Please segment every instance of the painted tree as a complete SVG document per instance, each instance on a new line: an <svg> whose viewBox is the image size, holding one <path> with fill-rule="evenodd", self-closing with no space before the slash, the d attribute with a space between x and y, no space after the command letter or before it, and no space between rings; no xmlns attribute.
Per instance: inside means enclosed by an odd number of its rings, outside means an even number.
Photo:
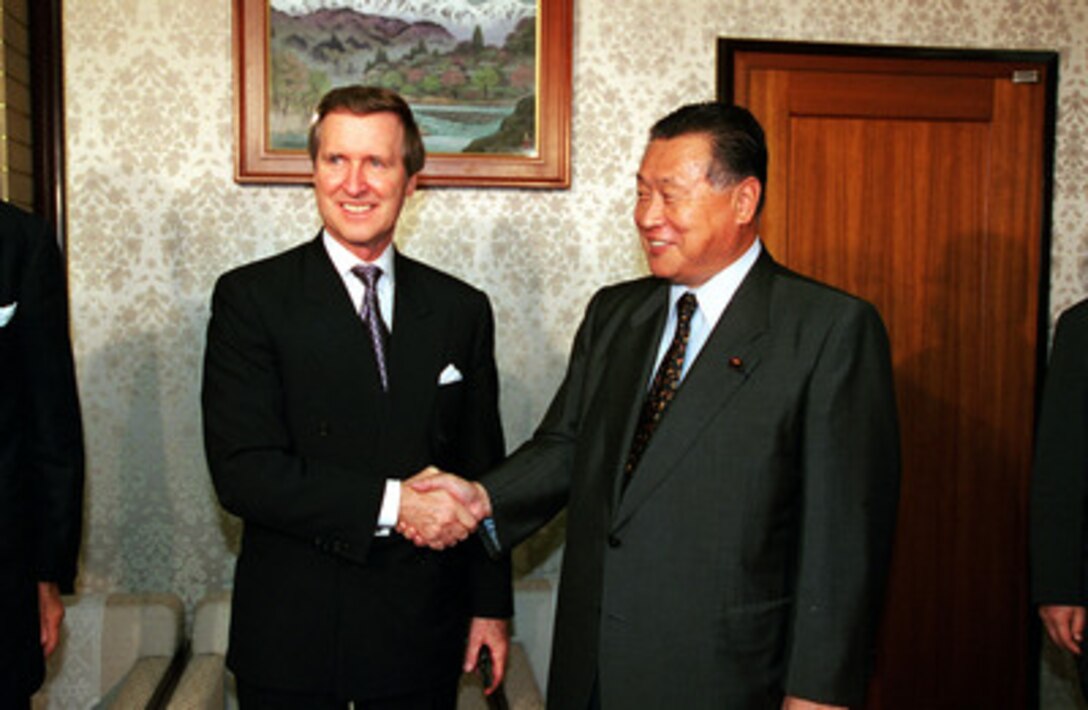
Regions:
<svg viewBox="0 0 1088 710"><path fill-rule="evenodd" d="M440 93L442 89L442 83L438 76L430 74L423 78L419 85L422 92L428 95L436 95Z"/></svg>
<svg viewBox="0 0 1088 710"><path fill-rule="evenodd" d="M508 83L513 87L520 90L532 90L535 86L536 77L533 63L519 63L510 73L508 79Z"/></svg>
<svg viewBox="0 0 1088 710"><path fill-rule="evenodd" d="M399 92L405 83L404 76L398 71L392 69L383 73L380 82L382 86Z"/></svg>
<svg viewBox="0 0 1088 710"><path fill-rule="evenodd" d="M535 56L536 33L535 28L535 20L531 18L523 18L516 26L507 37L504 44L504 49L514 55L530 57Z"/></svg>
<svg viewBox="0 0 1088 710"><path fill-rule="evenodd" d="M471 80L472 85L481 90L485 99L490 97L491 92L494 87L498 86L501 80L501 74L492 66L485 66L476 70L472 73Z"/></svg>
<svg viewBox="0 0 1088 710"><path fill-rule="evenodd" d="M308 80L308 88L304 100L308 115L309 111L315 108L322 97L332 88L331 83L326 73L315 70L310 70Z"/></svg>
<svg viewBox="0 0 1088 710"><path fill-rule="evenodd" d="M308 68L295 52L283 49L272 53L271 81L272 87L273 105L275 109L285 114L291 111L292 106L297 104L299 98L305 95L310 87L310 73Z"/></svg>
<svg viewBox="0 0 1088 710"><path fill-rule="evenodd" d="M467 80L464 73L457 67L452 66L442 74L440 79L442 86L449 91L451 95L455 98L457 97L460 89L465 84Z"/></svg>

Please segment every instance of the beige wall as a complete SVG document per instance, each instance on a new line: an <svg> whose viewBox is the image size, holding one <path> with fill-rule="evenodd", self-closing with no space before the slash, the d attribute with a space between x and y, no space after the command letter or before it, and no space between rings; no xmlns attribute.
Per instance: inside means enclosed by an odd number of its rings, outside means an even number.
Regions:
<svg viewBox="0 0 1088 710"><path fill-rule="evenodd" d="M217 508L202 457L198 393L208 298L214 280L223 270L310 238L318 227L310 192L298 187L240 187L232 181L231 1L218 0L65 0L63 17L66 76L68 207L73 324L89 455L87 526L81 584L86 590L174 589L191 601L208 588L230 583L237 529ZM563 192L451 189L418 192L402 221L400 248L476 283L490 293L496 308L505 425L510 445L520 444L544 409L560 377L573 330L590 295L601 284L643 273L631 223L633 177L647 128L656 117L684 102L714 97L716 37L722 36L889 44L1056 50L1061 51L1052 298L1056 311L1088 292L1088 97L1088 6L1083 2L984 0L576 0L572 189Z"/></svg>

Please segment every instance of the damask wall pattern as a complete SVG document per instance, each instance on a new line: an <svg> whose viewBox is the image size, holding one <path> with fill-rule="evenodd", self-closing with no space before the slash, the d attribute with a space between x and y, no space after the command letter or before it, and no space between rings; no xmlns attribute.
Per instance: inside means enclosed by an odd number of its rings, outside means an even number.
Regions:
<svg viewBox="0 0 1088 710"><path fill-rule="evenodd" d="M63 15L66 80L69 259L73 328L89 455L87 521L80 587L86 590L175 590L191 603L208 588L229 585L239 528L216 504L203 459L198 395L209 295L218 273L314 236L318 222L310 191L304 187L239 186L232 181L231 0L65 0ZM465 278L489 292L495 308L504 423L511 448L527 438L560 379L574 329L592 292L602 284L645 273L632 224L634 176L649 124L682 102L714 98L716 41L719 36L904 45L1057 50L1061 56L1052 257L1052 309L1055 313L1088 293L1088 3L1084 0L576 0L575 22L572 189L564 191L437 189L419 191L402 219L397 242L404 251ZM555 546L548 541L521 566L533 566Z"/></svg>

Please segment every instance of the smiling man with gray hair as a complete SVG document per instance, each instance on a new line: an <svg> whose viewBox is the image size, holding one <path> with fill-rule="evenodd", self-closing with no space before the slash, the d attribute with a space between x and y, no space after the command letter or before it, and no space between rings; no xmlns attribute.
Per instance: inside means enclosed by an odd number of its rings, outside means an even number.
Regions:
<svg viewBox="0 0 1088 710"><path fill-rule="evenodd" d="M418 493L399 481L433 460L471 475L493 466L503 454L491 310L486 294L396 251L392 241L402 206L414 190L424 158L421 136L406 102L389 90L353 85L333 90L322 99L311 135L315 200L324 225L315 239L275 256L222 275L213 294L204 371L203 406L207 459L221 504L244 521L242 545L236 568L228 656L243 707L344 708L350 703L368 710L452 710L462 669L475 667L481 646L488 646L495 660L495 685L502 679L512 604L508 561L491 561L478 541L442 552L422 551L391 531L397 522L429 529L436 527Z"/></svg>

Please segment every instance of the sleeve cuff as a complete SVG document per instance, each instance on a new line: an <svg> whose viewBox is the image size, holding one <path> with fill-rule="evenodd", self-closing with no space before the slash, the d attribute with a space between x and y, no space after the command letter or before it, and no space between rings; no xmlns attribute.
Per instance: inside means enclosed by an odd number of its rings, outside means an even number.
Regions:
<svg viewBox="0 0 1088 710"><path fill-rule="evenodd" d="M387 535L396 525L399 513L401 490L401 481L394 479L387 479L376 528L376 535Z"/></svg>
<svg viewBox="0 0 1088 710"><path fill-rule="evenodd" d="M482 520L480 525L477 529L477 535L480 539L488 555L493 559L499 558L502 554L501 544L500 544L495 523L493 517L487 517Z"/></svg>

